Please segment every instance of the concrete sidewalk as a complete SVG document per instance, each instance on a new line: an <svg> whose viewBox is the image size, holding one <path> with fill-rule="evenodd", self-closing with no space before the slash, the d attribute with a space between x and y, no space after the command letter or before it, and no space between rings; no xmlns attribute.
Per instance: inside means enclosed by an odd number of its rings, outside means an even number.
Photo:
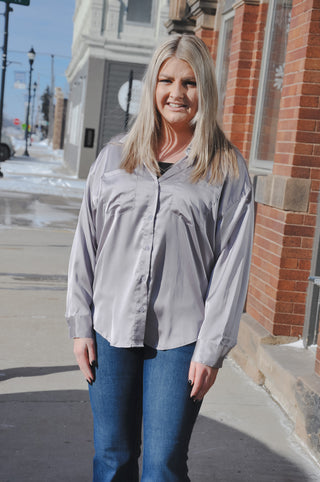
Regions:
<svg viewBox="0 0 320 482"><path fill-rule="evenodd" d="M69 195L62 198L50 195L32 194L3 190L0 182L0 328L2 334L0 344L0 445L0 482L57 482L89 482L91 478L91 460L93 455L92 420L86 384L75 363L64 317L68 257L80 201ZM293 431L293 425L282 410L264 389L256 384L229 358L220 372L216 383L205 399L192 439L189 462L191 482L288 482L320 481L320 468L300 444Z"/></svg>

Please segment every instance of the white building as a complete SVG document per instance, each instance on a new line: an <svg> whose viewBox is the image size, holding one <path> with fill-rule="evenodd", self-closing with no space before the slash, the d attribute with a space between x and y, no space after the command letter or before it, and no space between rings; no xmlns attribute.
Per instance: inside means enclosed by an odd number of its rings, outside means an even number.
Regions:
<svg viewBox="0 0 320 482"><path fill-rule="evenodd" d="M66 73L70 88L64 152L66 162L76 175L85 178L93 161L104 144L112 137L120 132L124 132L128 106L128 89L130 74L133 79L129 114L134 112L142 77L154 49L161 39L168 35L164 24L168 17L169 0L76 0L72 49L72 59Z"/></svg>

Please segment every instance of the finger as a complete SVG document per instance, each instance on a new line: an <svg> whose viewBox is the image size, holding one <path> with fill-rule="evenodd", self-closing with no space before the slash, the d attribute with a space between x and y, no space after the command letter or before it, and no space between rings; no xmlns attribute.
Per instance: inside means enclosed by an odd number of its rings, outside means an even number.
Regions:
<svg viewBox="0 0 320 482"><path fill-rule="evenodd" d="M203 380L203 382L202 386L199 391L199 392L196 396L197 399L203 399L206 394L213 385L216 379L219 369L217 368L207 367L205 371L206 376Z"/></svg>
<svg viewBox="0 0 320 482"><path fill-rule="evenodd" d="M200 367L199 368L199 364L196 364L194 377L193 382L192 390L190 396L198 400L201 399L201 395L206 375L205 371Z"/></svg>
<svg viewBox="0 0 320 482"><path fill-rule="evenodd" d="M195 362L191 361L188 375L188 382L191 384L189 385L193 385L194 381L195 373Z"/></svg>
<svg viewBox="0 0 320 482"><path fill-rule="evenodd" d="M217 375L219 369L210 367L206 365L199 363L195 363L195 376L193 388L191 395L194 399L200 400L203 398L214 383L216 379Z"/></svg>
<svg viewBox="0 0 320 482"><path fill-rule="evenodd" d="M95 343L93 339L88 344L88 350L89 362L92 367L96 362L96 352Z"/></svg>
<svg viewBox="0 0 320 482"><path fill-rule="evenodd" d="M92 383L93 379L93 373L90 364L89 359L88 346L88 342L90 346L91 339L74 339L74 353L76 357L77 362L81 371L85 377L88 383Z"/></svg>

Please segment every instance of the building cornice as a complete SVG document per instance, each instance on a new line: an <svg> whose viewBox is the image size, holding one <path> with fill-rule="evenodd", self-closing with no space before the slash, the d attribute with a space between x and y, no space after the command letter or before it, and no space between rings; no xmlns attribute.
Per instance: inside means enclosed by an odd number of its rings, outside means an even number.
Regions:
<svg viewBox="0 0 320 482"><path fill-rule="evenodd" d="M189 16L196 18L203 14L210 15L214 16L216 12L217 8L217 0L187 0L187 3L190 8Z"/></svg>
<svg viewBox="0 0 320 482"><path fill-rule="evenodd" d="M124 39L105 38L100 40L93 39L85 34L81 38L81 45L76 54L74 54L66 72L67 79L70 84L73 81L77 74L83 67L90 57L101 58L99 59L106 60L124 62L131 62L141 64L147 64L156 45L156 41L146 43L137 38L133 41L131 37Z"/></svg>
<svg viewBox="0 0 320 482"><path fill-rule="evenodd" d="M184 18L180 20L176 19L170 19L165 22L165 27L166 27L169 34L176 33L182 34L183 33L193 33L196 23L196 21L192 19L188 18Z"/></svg>
<svg viewBox="0 0 320 482"><path fill-rule="evenodd" d="M234 9L236 9L242 6L243 5L248 5L259 6L261 2L260 0L238 0L237 2L236 0L232 7Z"/></svg>

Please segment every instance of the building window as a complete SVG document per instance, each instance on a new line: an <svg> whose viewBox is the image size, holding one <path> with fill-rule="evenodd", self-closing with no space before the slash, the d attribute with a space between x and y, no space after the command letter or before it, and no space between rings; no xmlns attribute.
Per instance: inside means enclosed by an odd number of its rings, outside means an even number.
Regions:
<svg viewBox="0 0 320 482"><path fill-rule="evenodd" d="M221 20L221 24L219 37L216 67L217 75L217 81L219 97L219 120L222 121L227 83L229 70L232 37L234 17L234 11L232 8L233 1L227 0L224 5L224 9Z"/></svg>
<svg viewBox="0 0 320 482"><path fill-rule="evenodd" d="M140 23L144 23L151 24L152 4L152 0L128 0L127 15L127 21L130 22Z"/></svg>
<svg viewBox="0 0 320 482"><path fill-rule="evenodd" d="M251 153L251 167L264 170L271 172L274 158L276 141L277 128L279 113L287 44L291 16L292 4L292 0L271 0L269 5L265 36L256 110Z"/></svg>

